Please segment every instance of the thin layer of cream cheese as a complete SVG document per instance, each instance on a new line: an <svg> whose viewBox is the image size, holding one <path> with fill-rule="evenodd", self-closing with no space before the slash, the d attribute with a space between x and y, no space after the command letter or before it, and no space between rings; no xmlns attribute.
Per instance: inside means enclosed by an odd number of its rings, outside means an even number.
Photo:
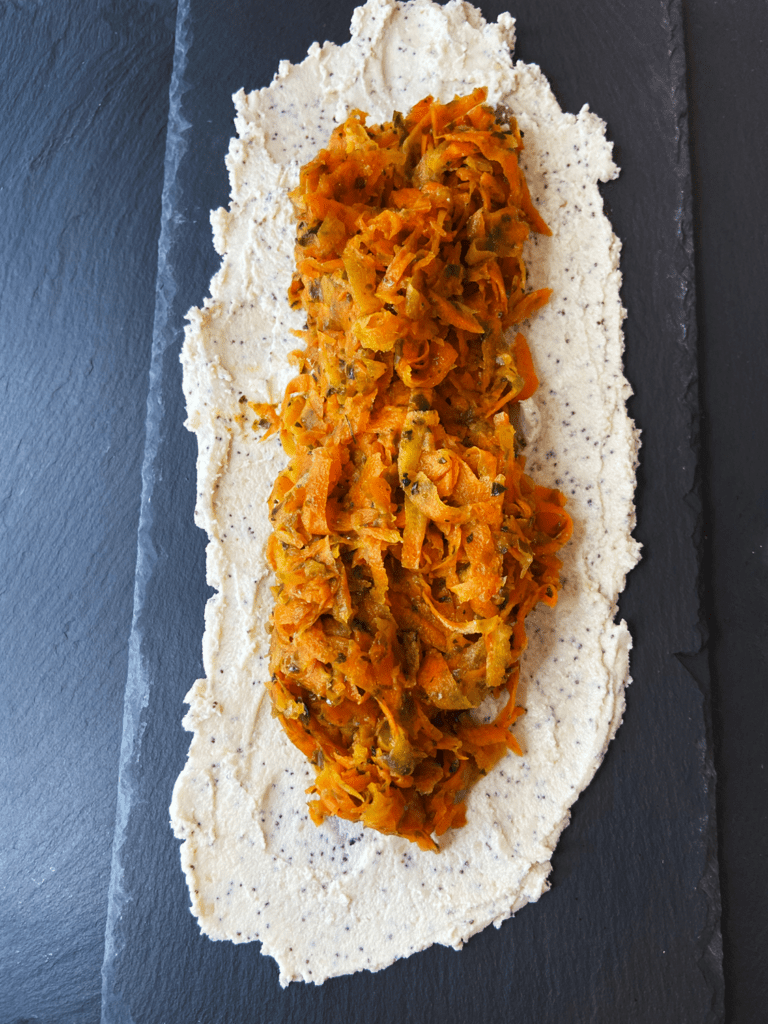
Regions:
<svg viewBox="0 0 768 1024"><path fill-rule="evenodd" d="M190 689L184 726L193 733L188 760L174 790L171 815L195 915L204 934L237 942L258 940L279 965L281 985L382 967L438 942L456 947L489 924L499 924L547 890L553 850L575 799L592 778L622 718L631 637L624 622L615 622L618 596L640 549L631 537L637 434L626 412L618 242L604 214L597 183L617 176L603 122L585 107L576 115L562 112L538 66L513 62L514 20L507 13L488 25L475 7L455 0L442 7L427 0L370 0L353 15L351 40L343 46L313 44L301 65L283 63L269 88L235 96L237 133L226 157L231 181L231 207L213 212L214 244L223 261L201 308L191 310L182 356L188 422L199 442L196 523L208 533L207 582L217 591L207 604L203 652L205 676ZM485 85L490 103L515 115L524 134L523 164L535 203L552 229L552 237L533 236L526 252L531 287L553 287L552 301L525 328L541 384L521 415L530 472L538 482L566 492L575 535L564 551L563 587L556 610L541 607L532 614L519 694L527 713L514 727L524 756L509 755L469 794L466 827L443 836L440 854L422 852L414 844L332 818L318 829L308 818L305 792L314 772L272 718L265 687L272 580L263 554L268 531L266 499L284 456L276 442L259 442L246 401L277 401L292 373L286 360L302 317L287 306L295 233L288 192L298 181L299 168L325 144L333 128L353 107L368 111L370 123L387 120L429 94L443 100Z"/></svg>

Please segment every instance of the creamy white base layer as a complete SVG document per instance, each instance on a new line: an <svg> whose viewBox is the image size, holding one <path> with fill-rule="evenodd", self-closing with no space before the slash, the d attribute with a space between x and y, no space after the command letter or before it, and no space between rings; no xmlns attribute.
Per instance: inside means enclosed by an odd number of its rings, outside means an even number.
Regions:
<svg viewBox="0 0 768 1024"><path fill-rule="evenodd" d="M199 440L197 522L208 534L207 581L218 593L208 602L203 647L206 678L193 684L184 726L194 732L187 764L175 786L171 814L196 918L211 939L256 940L279 963L281 984L379 968L437 942L457 947L490 923L499 923L546 891L552 853L574 800L592 778L622 717L630 640L625 622L614 623L617 597L639 552L631 534L637 435L624 407L630 390L622 372L619 243L604 216L597 183L617 176L602 122L585 107L576 115L562 113L539 67L511 62L515 23L508 14L489 25L469 4L372 0L354 14L352 40L344 46L315 44L299 67L284 62L269 89L235 96L237 136L229 148L232 206L212 214L215 245L223 261L201 310L192 309L182 356L189 425ZM368 111L370 123L390 119L429 93L443 100L486 85L490 102L514 113L525 136L524 166L535 202L554 232L551 238L534 236L526 252L532 287L553 287L552 301L526 329L542 386L523 412L529 471L538 481L566 492L575 533L564 554L564 584L556 611L541 607L531 617L520 695L527 712L514 729L525 755L508 757L470 793L467 827L444 836L440 855L422 852L414 845L332 819L318 830L307 817L305 790L314 774L272 717L265 687L271 579L264 558L267 495L283 457L278 445L258 441L244 400L277 400L291 375L286 354L298 344L288 331L302 324L285 299L293 268L294 223L286 192L298 182L299 166L313 156L352 107Z"/></svg>

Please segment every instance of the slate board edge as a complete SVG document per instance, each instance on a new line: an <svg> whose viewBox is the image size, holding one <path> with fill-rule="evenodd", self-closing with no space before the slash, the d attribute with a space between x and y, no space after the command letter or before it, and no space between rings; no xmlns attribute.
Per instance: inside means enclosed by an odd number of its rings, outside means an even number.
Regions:
<svg viewBox="0 0 768 1024"><path fill-rule="evenodd" d="M692 486L687 498L692 520L692 540L696 553L699 615L698 630L700 647L695 651L677 653L677 657L701 689L706 749L701 752L701 767L706 792L707 816L707 858L698 888L706 899L707 919L702 935L702 953L699 966L712 991L712 1002L707 1024L718 1024L725 1020L725 988L721 923L722 908L719 875L716 788L708 636L704 598L703 557L703 536L704 532L702 486L701 405L699 383L700 359L695 274L696 263L688 90L688 63L682 0L668 0L670 69L673 92L672 102L677 114L679 149L678 165L680 200L678 227L682 305L687 326L688 376L685 381L687 406L690 419L690 447L694 458Z"/></svg>
<svg viewBox="0 0 768 1024"><path fill-rule="evenodd" d="M173 73L171 81L160 240L158 250L157 294L147 413L147 432L142 478L142 494L134 600L134 616L129 648L129 666L126 687L117 808L102 975L102 1023L132 1024L130 1013L112 986L112 967L124 944L121 928L121 911L130 897L122 883L121 853L132 798L132 770L140 758L142 733L141 710L145 706L150 682L142 661L140 615L147 583L158 561L151 539L155 460L159 443L162 358L178 337L171 321L176 285L172 268L166 257L178 227L173 218L176 173L187 146L184 133L189 126L181 114L181 100L187 87L184 78L188 45L190 0L179 0ZM680 281L680 299L685 321L679 365L685 388L685 404L690 424L690 449L694 462L688 500L692 542L698 554L702 529L699 462L699 402L691 174L689 152L685 43L681 0L669 0L664 4L669 35L670 82L678 126L678 184L680 199L677 236L679 241L677 271ZM709 811L706 822L709 856L699 888L706 899L708 909L707 924L701 935L703 952L700 965L712 993L712 1008L705 1024L714 1024L723 1019L723 995L720 908L709 692L709 673L706 661L706 631L699 599L700 619L693 633L698 635L698 650L679 652L677 657L701 688L708 746L700 753Z"/></svg>
<svg viewBox="0 0 768 1024"><path fill-rule="evenodd" d="M129 1010L113 986L113 966L125 943L121 925L122 909L131 897L123 885L122 851L132 803L133 769L140 756L142 735L141 710L146 705L151 681L143 664L140 620L147 584L156 566L157 556L151 537L153 519L152 498L156 481L155 464L161 437L163 358L167 348L177 340L172 323L172 306L177 287L171 263L167 258L177 226L174 216L177 170L189 143L184 134L190 126L181 113L182 97L188 86L184 78L189 47L190 19L190 0L178 0L173 67L169 91L170 95L160 227L154 323L149 379L142 485L132 623L126 684L115 821L102 972L101 1024L134 1024Z"/></svg>

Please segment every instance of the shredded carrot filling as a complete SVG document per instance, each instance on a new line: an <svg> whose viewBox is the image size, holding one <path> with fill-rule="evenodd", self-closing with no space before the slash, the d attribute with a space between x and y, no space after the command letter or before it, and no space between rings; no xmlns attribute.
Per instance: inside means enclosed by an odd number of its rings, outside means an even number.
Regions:
<svg viewBox="0 0 768 1024"><path fill-rule="evenodd" d="M527 290L522 248L531 231L551 233L533 206L517 157L524 146L517 124L498 123L481 89L443 105L428 97L390 123L367 127L365 114L354 110L315 159L303 168L292 199L299 223L290 303L307 315L302 349L291 355L299 369L278 408L253 404L256 414L278 434L291 463L278 477L271 494L268 557L276 575L268 691L285 733L316 767L309 814L317 825L332 814L437 851L435 838L466 821L464 794L510 750L521 753L510 727L523 712L515 701L527 614L540 600L553 607L560 587L557 552L572 534L561 492L538 486L525 473L509 414L538 384L526 339L514 327L548 302L550 289Z"/></svg>

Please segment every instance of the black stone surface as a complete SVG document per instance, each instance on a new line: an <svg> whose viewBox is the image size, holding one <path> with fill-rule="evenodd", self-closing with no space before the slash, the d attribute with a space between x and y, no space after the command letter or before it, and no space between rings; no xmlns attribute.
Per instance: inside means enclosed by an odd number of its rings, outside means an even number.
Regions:
<svg viewBox="0 0 768 1024"><path fill-rule="evenodd" d="M712 625L709 655L713 679L713 718L717 772L727 1020L736 1024L757 1024L768 1019L768 602L768 402L768 320L764 312L768 274L768 201L765 184L768 150L765 109L768 96L768 5L758 0L711 0L687 3L685 8L692 118L692 162L696 220L698 310L703 410L703 451L701 460L705 500L704 572L707 616Z"/></svg>
<svg viewBox="0 0 768 1024"><path fill-rule="evenodd" d="M174 0L4 0L0 5L0 552L5 573L0 589L0 1024L89 1024L99 1020L105 921L133 590L166 121L174 32ZM710 813L697 771L682 772L702 707L687 675L667 673L663 641L647 635L670 605L658 561L673 545L657 546L645 487L665 452L657 430L653 463L644 451L639 530L653 560L646 583L632 583L624 604L638 640L627 722L555 854L554 890L499 931L479 936L461 954L439 949L353 983L282 993L273 966L256 953L198 939L164 810L188 740L179 725L181 696L199 668L202 539L191 526L191 471L167 466L165 485L188 500L179 544L193 547L177 576L154 595L158 640L137 649L163 671L160 722L143 733L143 752L168 747L165 767L153 756L135 808L133 841L147 851L123 876L134 901L108 934L128 941L117 959L108 947L105 1020L228 1021L473 1020L491 1012L501 1020L696 1022L717 1019L717 981L691 982L703 942L683 924L697 898L689 886L704 845L693 836L690 868L677 885L665 854L682 848L698 796ZM768 540L768 357L764 297L768 268L765 191L768 7L763 0L682 0L691 116L702 439L704 607L710 627L709 648L686 663L705 689L711 665L728 1024L762 1024L768 1003L768 868L767 674ZM658 145L632 141L635 113L647 128L665 91L657 46L666 4L538 4L517 5L520 57L540 62L568 110L587 100L608 122L624 175L605 191L629 260L637 181L655 180ZM230 131L232 88L266 85L280 58L300 59L312 38L347 38L348 7L325 0L305 8L218 0L203 27L219 62L198 85L217 97L211 112L198 111L197 140L216 129L201 157L201 195L176 228L189 241L189 303L201 299L214 263L206 211L227 197L222 159ZM645 441L670 392L654 392L661 374L627 360ZM656 726L681 691L695 721L643 749L649 713ZM632 351L651 347L652 335L635 316L638 298L626 290ZM664 264L648 248L627 289L648 290L647 268ZM151 530L161 574L172 548L156 517ZM174 407L169 417L190 460L194 450ZM648 826L639 840L622 831L635 812ZM216 40L216 18L237 22L226 44ZM639 76L625 119L620 106L631 76ZM652 773L662 800L635 781ZM674 791L688 784L695 792L681 808ZM177 649L158 659L163 634ZM659 919L672 879L674 904ZM601 900L617 920L602 918Z"/></svg>
<svg viewBox="0 0 768 1024"><path fill-rule="evenodd" d="M231 130L231 91L267 85L281 56L298 60L316 36L345 40L351 4L231 4L224 10L195 0L180 7L161 245L158 315L153 353L135 621L128 681L116 844L106 945L104 1019L111 1022L352 1020L364 1009L367 1021L464 1022L487 1020L682 1022L718 1021L722 1016L711 760L706 737L707 665L697 656L703 644L698 593L699 502L695 477L698 437L697 357L684 55L680 7L674 4L594 2L584 11L567 2L518 5L520 57L541 62L567 110L589 102L608 122L623 176L604 191L616 232L624 239L627 375L638 391L630 407L644 433L636 532L646 551L621 603L636 640L627 720L595 781L580 801L556 856L552 893L497 931L487 930L458 953L437 946L374 975L364 973L327 982L320 990L299 984L280 991L274 962L259 955L258 947L212 943L199 935L191 917L165 810L189 741L178 725L182 695L201 670L198 657L204 604L203 537L190 523L194 494L194 443L185 432L178 357L184 312L203 297L217 260L210 245L208 210L228 199L223 157ZM502 6L486 3L485 13L494 18Z"/></svg>
<svg viewBox="0 0 768 1024"><path fill-rule="evenodd" d="M51 1024L99 1020L102 961L134 575L164 153L176 4L159 0L95 0L91 3L21 2L0 2L0 565L0 1021Z"/></svg>

